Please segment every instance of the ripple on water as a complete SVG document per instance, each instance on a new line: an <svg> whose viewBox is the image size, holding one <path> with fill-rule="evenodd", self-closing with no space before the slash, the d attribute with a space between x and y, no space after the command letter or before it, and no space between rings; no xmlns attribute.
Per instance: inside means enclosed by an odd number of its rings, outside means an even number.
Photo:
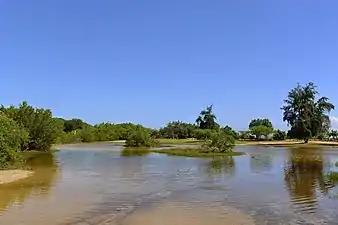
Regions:
<svg viewBox="0 0 338 225"><path fill-rule="evenodd" d="M247 215L241 212L234 208L230 207L226 207L219 205L215 205L205 204L201 202L199 203L173 202L169 202L158 205L153 208L145 210L137 210L120 222L123 225L146 225L153 224L170 225L174 224L195 225L224 225L225 223L235 225L253 225L254 223L252 219Z"/></svg>
<svg viewBox="0 0 338 225"><path fill-rule="evenodd" d="M42 169L20 186L0 188L0 208L7 210L0 218L0 224L55 225L63 222L74 225L95 224L113 224L118 220L125 224L142 225L139 220L145 224L151 219L160 224L166 220L174 224L182 219L184 224L203 222L208 217L207 224L224 224L229 215L236 215L249 224L254 220L258 224L335 224L337 203L334 198L337 191L338 174L328 173L327 161L332 162L331 153L324 150L309 154L309 151L265 148L246 148L251 155L237 157L228 157L209 159L200 159L151 155L123 157L117 152L104 150L112 147L99 146L99 150L89 147L84 150L59 151L56 155L56 160L43 158L34 158L34 162L50 162L49 166L44 164ZM15 201L22 202L21 206L13 207Z"/></svg>

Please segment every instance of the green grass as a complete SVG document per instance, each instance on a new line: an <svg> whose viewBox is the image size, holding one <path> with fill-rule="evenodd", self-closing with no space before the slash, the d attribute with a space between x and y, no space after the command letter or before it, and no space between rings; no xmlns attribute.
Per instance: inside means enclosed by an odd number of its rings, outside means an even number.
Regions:
<svg viewBox="0 0 338 225"><path fill-rule="evenodd" d="M182 144L190 144L188 145L195 144L200 144L201 142L201 141L193 139L154 139L156 140L160 143L158 144L174 144L178 145L180 144L184 145Z"/></svg>
<svg viewBox="0 0 338 225"><path fill-rule="evenodd" d="M149 148L124 148L121 152L121 156L126 156L124 157L131 156L144 156L150 154L151 152Z"/></svg>
<svg viewBox="0 0 338 225"><path fill-rule="evenodd" d="M154 150L150 150L151 152L169 155L172 156L177 156L196 157L206 157L225 156L234 156L243 155L246 153L242 152L235 152L219 153L215 153L209 152L211 153L202 152L197 148L169 148L171 149Z"/></svg>

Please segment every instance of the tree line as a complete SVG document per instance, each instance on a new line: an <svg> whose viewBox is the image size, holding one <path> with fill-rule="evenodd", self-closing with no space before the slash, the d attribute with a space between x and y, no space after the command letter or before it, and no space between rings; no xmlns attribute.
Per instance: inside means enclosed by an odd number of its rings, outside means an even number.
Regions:
<svg viewBox="0 0 338 225"><path fill-rule="evenodd" d="M29 151L48 151L53 144L60 144L103 141L126 140L126 145L132 147L149 147L156 144L156 139L162 138L181 139L194 138L200 140L207 140L215 142L214 136L233 144L235 139L275 140L283 140L287 138L303 139L306 143L311 138L320 138L324 139L328 137L338 138L338 131L330 131L330 122L328 114L334 107L327 97L323 97L317 98L318 94L316 87L313 83L309 83L304 86L298 85L289 92L282 108L283 114L283 121L287 122L290 128L288 132L274 129L270 120L266 118L258 118L254 119L249 123L247 131L242 132L238 132L229 126L222 126L217 122L217 118L213 111L213 105L208 106L200 112L196 119L195 123L189 123L181 121L171 121L165 126L158 129L153 129L145 127L139 124L127 123L116 124L107 122L91 125L80 119L76 118L68 120L61 118L53 117L51 110L31 106L25 101L16 106L12 105L8 107L1 105L0 110L0 167L5 167L20 159L20 152ZM224 146L230 146L225 143Z"/></svg>

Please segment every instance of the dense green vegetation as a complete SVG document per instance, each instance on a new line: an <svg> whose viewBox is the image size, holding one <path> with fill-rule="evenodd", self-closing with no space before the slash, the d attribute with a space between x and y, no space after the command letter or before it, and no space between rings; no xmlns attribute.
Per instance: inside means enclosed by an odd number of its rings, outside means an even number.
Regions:
<svg viewBox="0 0 338 225"><path fill-rule="evenodd" d="M278 129L274 132L273 136L273 140L285 140L287 135L286 132Z"/></svg>
<svg viewBox="0 0 338 225"><path fill-rule="evenodd" d="M318 94L318 90L317 92L316 87L313 83L309 83L304 86L298 85L288 93L287 99L284 100L285 104L282 108L283 112L283 120L288 122L291 128L288 136L295 138L302 139L307 143L309 139L317 136L322 133L328 132L330 125L330 121L328 113L336 107L331 103L327 97L322 97L317 100L315 99Z"/></svg>
<svg viewBox="0 0 338 225"><path fill-rule="evenodd" d="M273 129L273 126L270 120L266 118L262 119L260 118L256 118L258 119L253 119L249 124L249 129L252 129L253 127L262 126L267 127Z"/></svg>
<svg viewBox="0 0 338 225"><path fill-rule="evenodd" d="M201 111L200 114L196 120L197 126L201 129L217 129L219 128L219 124L216 121L217 117L215 115L212 110L213 110L213 105L211 105L206 108L206 109Z"/></svg>
<svg viewBox="0 0 338 225"><path fill-rule="evenodd" d="M235 142L246 140L283 140L287 138L308 140L314 138L322 140L338 140L338 131L330 130L330 122L328 114L334 107L326 96L315 100L318 93L314 84L310 83L304 86L298 85L288 93L287 98L283 107L283 120L287 122L290 127L288 132L274 129L270 120L266 118L256 118L250 121L247 131L237 132L228 125L222 126L217 122L217 118L213 111L213 105L208 106L198 114L195 123L189 123L181 121L171 121L165 126L158 129L150 129L138 124L126 123L117 124L105 122L92 125L78 118L74 118L69 120L53 117L51 110L31 106L25 101L16 106L12 105L8 107L1 105L0 110L0 168L5 168L22 161L21 152L30 151L49 151L52 145L57 144L104 141L126 140L126 146L132 148L146 148L154 146L161 140L166 139L169 144L175 139L172 143L188 139L192 143L202 143L200 148L194 151L200 154L218 154L231 153ZM185 141L181 143L189 143Z"/></svg>
<svg viewBox="0 0 338 225"><path fill-rule="evenodd" d="M22 143L25 143L28 139L28 134L25 130L21 130L17 123L13 120L3 115L0 115L0 149L1 147L0 156L0 166L3 168L7 168L19 162L23 159L19 153L20 152Z"/></svg>
<svg viewBox="0 0 338 225"><path fill-rule="evenodd" d="M156 144L155 140L151 137L149 131L148 131L141 126L137 126L133 132L126 138L126 147L137 148L147 148L155 146Z"/></svg>
<svg viewBox="0 0 338 225"><path fill-rule="evenodd" d="M231 136L229 135L225 132L221 130L213 134L210 139L206 139L202 145L200 151L204 153L227 153L232 152L232 150L235 144L235 139Z"/></svg>
<svg viewBox="0 0 338 225"><path fill-rule="evenodd" d="M123 140L129 140L134 137L136 140L127 142L127 144L137 146L141 145L150 146L149 144L152 139L150 138L151 130L140 125L129 123L116 124L106 123L102 123L95 125L91 125L79 119L74 119L66 120L62 118L54 118L50 109L37 108L30 105L25 101L16 106L12 105L8 107L0 106L0 169L22 165L23 158L21 153L30 151L49 152L53 144L75 143L84 142ZM140 135L143 140L139 140ZM149 139L147 143L147 138Z"/></svg>

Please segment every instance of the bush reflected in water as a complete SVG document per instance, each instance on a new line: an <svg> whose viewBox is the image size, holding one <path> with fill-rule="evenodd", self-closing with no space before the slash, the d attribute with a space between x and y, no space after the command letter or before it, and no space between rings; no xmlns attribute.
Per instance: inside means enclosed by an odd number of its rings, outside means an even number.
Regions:
<svg viewBox="0 0 338 225"><path fill-rule="evenodd" d="M14 203L20 203L24 201L30 194L34 193L34 195L40 194L44 195L48 194L55 181L57 177L57 166L54 154L52 153L35 152L31 152L25 155L26 161L26 167L34 171L34 173L31 177L11 183L0 185L0 212L5 210L9 206Z"/></svg>
<svg viewBox="0 0 338 225"><path fill-rule="evenodd" d="M231 156L227 156L225 157L217 157L211 160L208 164L207 168L207 172L209 175L216 174L230 174L230 175L234 174L235 170L235 161L233 157Z"/></svg>
<svg viewBox="0 0 338 225"><path fill-rule="evenodd" d="M145 156L149 154L150 154L150 150L148 149L127 148L126 148L121 151L121 156L125 157L140 156Z"/></svg>

